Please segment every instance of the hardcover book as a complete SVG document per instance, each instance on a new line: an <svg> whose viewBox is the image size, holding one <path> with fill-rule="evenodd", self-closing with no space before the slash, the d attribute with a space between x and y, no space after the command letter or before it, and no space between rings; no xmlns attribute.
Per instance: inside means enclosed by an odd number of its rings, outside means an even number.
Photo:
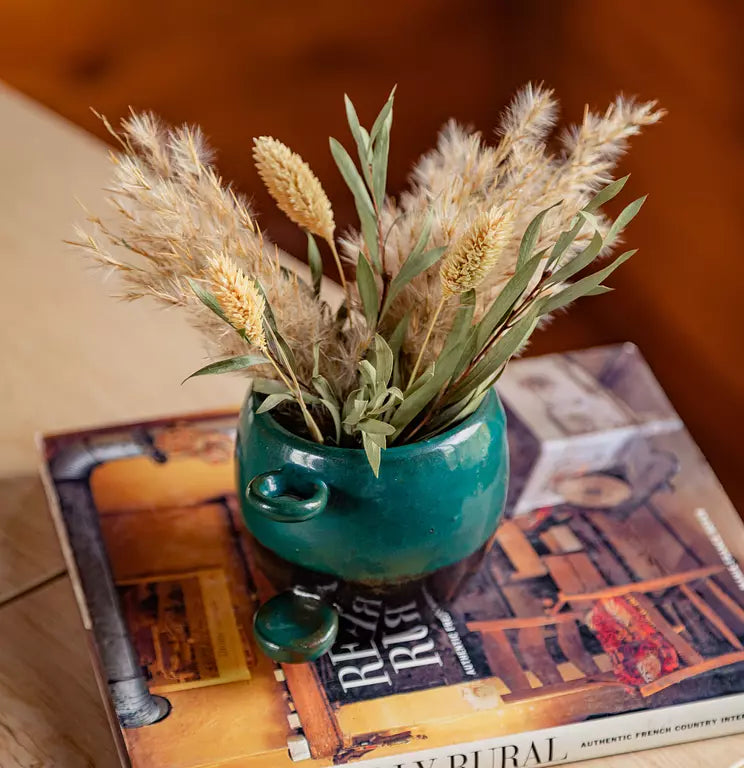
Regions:
<svg viewBox="0 0 744 768"><path fill-rule="evenodd" d="M744 731L744 526L635 347L623 345L512 362L499 387L508 418L511 465L510 493L504 520L485 559L443 599L423 582L376 594L334 580L296 571L291 580L340 606L340 631L333 649L313 664L275 665L256 651L251 634L252 613L275 590L240 519L233 478L234 413L202 414L44 438L46 485L124 764L139 768L268 768L361 764L369 768L511 768L563 764L589 758ZM124 689L163 696L155 723L120 729L133 699Z"/></svg>

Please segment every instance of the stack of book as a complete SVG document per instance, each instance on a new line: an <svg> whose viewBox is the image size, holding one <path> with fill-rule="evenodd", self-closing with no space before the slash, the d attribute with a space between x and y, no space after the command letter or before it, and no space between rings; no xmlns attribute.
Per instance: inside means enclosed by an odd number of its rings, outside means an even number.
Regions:
<svg viewBox="0 0 744 768"><path fill-rule="evenodd" d="M375 595L329 579L296 573L296 582L341 606L341 625L335 648L313 664L277 666L256 652L250 629L255 607L273 593L272 581L260 570L236 503L232 455L235 414L202 414L44 438L47 486L101 681L124 764L140 768L279 768L301 762L309 767L361 762L371 768L497 768L554 764L744 731L744 575L737 561L744 553L744 526L635 347L624 345L515 361L498 386L508 414L512 472L507 513L485 562L445 605L422 583Z"/></svg>

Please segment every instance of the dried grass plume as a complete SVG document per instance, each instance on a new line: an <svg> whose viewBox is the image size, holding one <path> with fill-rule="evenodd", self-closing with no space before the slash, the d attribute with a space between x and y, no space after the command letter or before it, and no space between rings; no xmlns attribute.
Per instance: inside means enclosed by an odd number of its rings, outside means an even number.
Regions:
<svg viewBox="0 0 744 768"><path fill-rule="evenodd" d="M265 303L254 282L247 277L232 259L224 254L216 254L210 262L207 275L210 280L214 295L228 320L235 329L244 333L247 340L261 350L266 349L266 340L263 325L264 308Z"/></svg>
<svg viewBox="0 0 744 768"><path fill-rule="evenodd" d="M443 297L463 293L477 287L498 263L510 238L512 224L514 217L511 210L504 211L494 207L478 215L469 228L451 248L443 260L440 270Z"/></svg>
<svg viewBox="0 0 744 768"><path fill-rule="evenodd" d="M264 136L254 139L253 154L257 169L264 183L280 209L292 221L301 227L327 240L332 240L335 224L331 204L320 182L306 162L298 155L281 142L271 137Z"/></svg>

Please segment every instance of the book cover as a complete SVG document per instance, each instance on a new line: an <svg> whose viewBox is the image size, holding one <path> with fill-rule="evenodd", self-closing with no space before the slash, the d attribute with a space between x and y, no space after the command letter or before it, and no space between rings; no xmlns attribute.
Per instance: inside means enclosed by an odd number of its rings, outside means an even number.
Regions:
<svg viewBox="0 0 744 768"><path fill-rule="evenodd" d="M624 345L513 362L499 387L507 411L512 472L506 515L486 559L451 588L447 599L425 582L378 594L298 571L284 576L340 606L340 632L333 650L313 664L276 666L254 650L249 626L257 605L274 593L275 583L241 521L234 489L232 458L233 414L206 414L45 438L47 482L58 528L78 590L83 617L95 640L112 621L93 582L91 569L107 567L117 590L109 593L138 671L150 691L167 697L171 712L157 723L121 731L133 768L330 766L358 762L370 768L494 768L562 764L593 757L744 731L744 529L735 511L634 346ZM101 642L96 657L102 680L112 681ZM98 525L105 563L96 557L89 531Z"/></svg>

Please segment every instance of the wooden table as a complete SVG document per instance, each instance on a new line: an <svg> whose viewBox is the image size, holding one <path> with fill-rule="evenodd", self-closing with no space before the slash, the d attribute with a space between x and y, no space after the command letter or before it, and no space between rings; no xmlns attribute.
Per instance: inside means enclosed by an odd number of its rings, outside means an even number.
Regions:
<svg viewBox="0 0 744 768"><path fill-rule="evenodd" d="M198 338L175 313L161 312L145 304L122 305L109 299L99 273L86 269L85 263L61 243L80 214L75 195L96 209L109 172L105 149L98 141L31 102L0 86L0 121L3 143L0 153L0 256L5 270L0 308L0 347L4 359L0 379L0 711L0 768L39 766L45 768L115 768L119 763L92 673L78 614L36 471L35 433L238 404L244 388L239 378L219 377L178 385L183 376L199 365L203 355ZM584 763L587 768L678 768L708 766L727 768L744 755L744 735Z"/></svg>

